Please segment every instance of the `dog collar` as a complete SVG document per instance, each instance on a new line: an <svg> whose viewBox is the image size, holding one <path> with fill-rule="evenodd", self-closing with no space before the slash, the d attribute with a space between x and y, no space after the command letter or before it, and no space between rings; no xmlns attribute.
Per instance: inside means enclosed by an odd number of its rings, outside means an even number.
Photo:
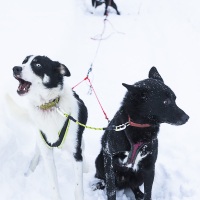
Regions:
<svg viewBox="0 0 200 200"><path fill-rule="evenodd" d="M132 121L131 120L130 116L128 116L128 121L129 125L134 127L143 128L151 127L153 125L147 124L142 124L136 123Z"/></svg>
<svg viewBox="0 0 200 200"><path fill-rule="evenodd" d="M42 110L47 110L53 107L54 107L59 103L60 97L57 97L57 98L52 101L51 101L48 103L43 104L39 106L38 107Z"/></svg>

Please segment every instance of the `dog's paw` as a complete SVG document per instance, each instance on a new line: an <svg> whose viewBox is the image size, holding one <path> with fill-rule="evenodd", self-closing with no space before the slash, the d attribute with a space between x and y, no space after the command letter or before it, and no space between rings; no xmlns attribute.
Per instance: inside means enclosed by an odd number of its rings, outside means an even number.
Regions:
<svg viewBox="0 0 200 200"><path fill-rule="evenodd" d="M102 180L96 180L95 182L91 183L91 185L90 186L93 191L97 190L101 190L105 189L105 182Z"/></svg>
<svg viewBox="0 0 200 200"><path fill-rule="evenodd" d="M144 193L140 192L142 191L137 191L135 194L135 196L136 200L143 200L144 198Z"/></svg>

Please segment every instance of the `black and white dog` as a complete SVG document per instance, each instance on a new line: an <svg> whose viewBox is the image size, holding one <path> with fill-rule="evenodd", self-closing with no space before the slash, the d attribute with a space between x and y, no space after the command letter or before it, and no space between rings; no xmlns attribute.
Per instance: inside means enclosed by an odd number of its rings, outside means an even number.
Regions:
<svg viewBox="0 0 200 200"><path fill-rule="evenodd" d="M83 161L82 154L82 135L85 128L72 122L67 118L63 117L61 110L72 116L84 125L87 121L87 109L83 102L75 92L74 92L68 87L64 76L68 77L70 76L70 72L66 66L58 62L50 60L48 57L42 56L27 56L22 64L13 68L13 75L19 82L17 93L21 96L28 99L29 105L28 109L39 131L38 138L38 148L35 156L31 162L29 172L34 170L39 160L40 154L43 158L45 167L49 177L49 182L52 189L52 193L51 196L53 200L59 200L60 198L56 170L53 155L53 147L58 147L62 145L62 149L66 150L71 154L75 172L75 200L83 200L83 186L82 165Z"/></svg>
<svg viewBox="0 0 200 200"><path fill-rule="evenodd" d="M177 106L175 102L176 98L175 94L169 87L165 85L162 78L155 67L152 67L149 73L149 78L138 82L133 85L123 84L128 90L122 102L121 106L110 123L108 129L120 125L117 132L114 130L106 130L102 138L102 147L100 153L96 159L96 173L95 177L102 180L96 184L94 189L106 189L108 200L116 200L116 190L119 189L129 188L133 191L136 200L150 200L151 198L152 187L154 179L155 167L158 151L158 141L157 137L161 123L166 123L174 125L180 125L184 124L188 121L189 117L186 113ZM144 194L140 191L139 187L144 183Z"/></svg>
<svg viewBox="0 0 200 200"><path fill-rule="evenodd" d="M116 3L115 4L114 0L92 0L92 6L96 8L104 3L105 3L105 10L104 15L108 15L108 6L110 6L116 10L118 16L119 14L120 16L120 12L118 10Z"/></svg>

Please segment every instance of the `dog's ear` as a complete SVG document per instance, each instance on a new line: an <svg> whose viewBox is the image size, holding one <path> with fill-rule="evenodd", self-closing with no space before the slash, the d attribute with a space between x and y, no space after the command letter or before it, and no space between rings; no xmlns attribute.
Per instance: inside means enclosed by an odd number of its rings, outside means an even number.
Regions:
<svg viewBox="0 0 200 200"><path fill-rule="evenodd" d="M71 74L69 70L65 65L58 62L56 62L56 66L57 66L56 70L58 70L58 71L61 75L69 77L70 75L71 77Z"/></svg>
<svg viewBox="0 0 200 200"><path fill-rule="evenodd" d="M71 74L69 70L65 65L61 64L60 65L60 72L63 76L67 76L67 77L71 76Z"/></svg>
<svg viewBox="0 0 200 200"><path fill-rule="evenodd" d="M149 72L149 78L156 79L164 83L163 79L162 78L158 72L156 68L157 67L152 67Z"/></svg>
<svg viewBox="0 0 200 200"><path fill-rule="evenodd" d="M123 86L127 88L127 90L131 91L130 90L134 87L131 85L127 85L129 84L122 83Z"/></svg>

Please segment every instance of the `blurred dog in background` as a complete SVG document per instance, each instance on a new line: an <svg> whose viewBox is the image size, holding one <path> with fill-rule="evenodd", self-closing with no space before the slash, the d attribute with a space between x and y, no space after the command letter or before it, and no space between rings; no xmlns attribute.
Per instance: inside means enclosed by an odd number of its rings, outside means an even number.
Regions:
<svg viewBox="0 0 200 200"><path fill-rule="evenodd" d="M114 0L92 0L92 6L96 8L104 3L105 3L105 10L104 15L108 15L108 6L110 6L116 10L117 15L120 15L120 11L119 13L116 3L115 4Z"/></svg>

